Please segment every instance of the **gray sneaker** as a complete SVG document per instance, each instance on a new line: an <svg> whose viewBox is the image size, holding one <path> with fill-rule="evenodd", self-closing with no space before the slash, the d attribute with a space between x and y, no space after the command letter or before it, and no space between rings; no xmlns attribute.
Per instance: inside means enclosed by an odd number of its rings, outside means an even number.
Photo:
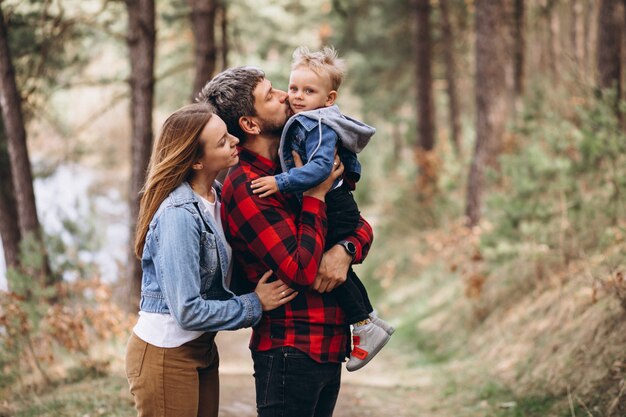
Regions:
<svg viewBox="0 0 626 417"><path fill-rule="evenodd" d="M391 335L395 332L395 328L391 325L374 314L372 312L369 317L372 322L383 329L390 335Z"/></svg>
<svg viewBox="0 0 626 417"><path fill-rule="evenodd" d="M351 372L359 369L366 365L385 345L389 340L391 336L381 327L370 322L361 326L355 326L353 330L353 348L350 354L350 358L346 365L346 369Z"/></svg>

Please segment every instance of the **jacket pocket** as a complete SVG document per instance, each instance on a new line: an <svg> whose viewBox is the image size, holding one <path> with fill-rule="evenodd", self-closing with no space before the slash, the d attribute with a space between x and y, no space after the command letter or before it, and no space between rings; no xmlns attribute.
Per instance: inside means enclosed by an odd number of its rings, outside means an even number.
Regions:
<svg viewBox="0 0 626 417"><path fill-rule="evenodd" d="M216 239L215 235L206 231L202 231L200 242L200 260L201 268L207 272L211 273L215 273L217 269L218 265L218 255L217 248Z"/></svg>
<svg viewBox="0 0 626 417"><path fill-rule="evenodd" d="M219 258L216 240L216 236L208 231L203 231L201 235L200 244L200 258L201 280L201 293L204 294L209 290L215 280L215 277L219 275Z"/></svg>

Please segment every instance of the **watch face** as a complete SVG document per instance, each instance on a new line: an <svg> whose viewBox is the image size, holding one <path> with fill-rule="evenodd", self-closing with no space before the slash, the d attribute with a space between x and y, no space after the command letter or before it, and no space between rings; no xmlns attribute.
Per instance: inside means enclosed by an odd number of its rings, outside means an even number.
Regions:
<svg viewBox="0 0 626 417"><path fill-rule="evenodd" d="M356 247L353 243L348 241L349 242L345 242L344 246L349 253L353 255L356 253Z"/></svg>

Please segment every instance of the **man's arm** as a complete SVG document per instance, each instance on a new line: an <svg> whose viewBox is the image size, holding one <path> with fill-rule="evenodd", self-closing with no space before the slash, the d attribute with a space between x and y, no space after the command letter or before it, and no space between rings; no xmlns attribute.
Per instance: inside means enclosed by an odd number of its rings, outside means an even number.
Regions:
<svg viewBox="0 0 626 417"><path fill-rule="evenodd" d="M364 218L360 217L359 223L353 235L345 239L355 244L356 252L353 259L341 245L335 245L323 254L317 276L313 285L314 289L320 292L329 292L345 282L348 270L351 264L361 263L367 255L373 241L373 232L371 227Z"/></svg>
<svg viewBox="0 0 626 417"><path fill-rule="evenodd" d="M353 243L356 248L356 252L352 264L359 264L363 262L369 252L374 238L372 229L369 223L362 217L360 217L359 222L353 234L345 239Z"/></svg>
<svg viewBox="0 0 626 417"><path fill-rule="evenodd" d="M307 196L303 197L300 221L296 223L297 216L290 212L280 195L273 195L266 198L260 198L252 192L249 181L241 181L235 187L231 196L224 196L226 218L231 234L239 237L245 242L248 251L261 261L267 269L273 270L276 276L292 288L300 291L313 284L323 252L327 223L324 203L318 199Z"/></svg>

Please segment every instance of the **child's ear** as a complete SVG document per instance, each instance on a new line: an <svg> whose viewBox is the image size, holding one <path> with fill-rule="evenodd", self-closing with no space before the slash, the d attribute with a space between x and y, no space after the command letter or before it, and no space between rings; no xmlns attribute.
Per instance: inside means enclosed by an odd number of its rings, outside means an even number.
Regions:
<svg viewBox="0 0 626 417"><path fill-rule="evenodd" d="M332 90L328 95L325 104L326 107L332 106L335 102L337 96L337 92L334 90Z"/></svg>
<svg viewBox="0 0 626 417"><path fill-rule="evenodd" d="M247 134L254 135L258 135L261 131L260 127L255 117L243 116L239 118L239 125L243 132Z"/></svg>

